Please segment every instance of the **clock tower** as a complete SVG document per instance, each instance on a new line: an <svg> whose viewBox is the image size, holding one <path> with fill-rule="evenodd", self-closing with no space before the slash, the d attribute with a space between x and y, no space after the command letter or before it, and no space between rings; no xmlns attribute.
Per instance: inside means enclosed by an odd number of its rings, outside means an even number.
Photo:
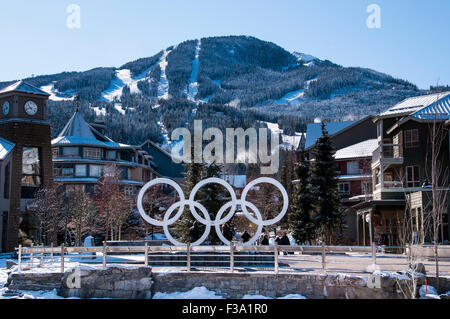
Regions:
<svg viewBox="0 0 450 319"><path fill-rule="evenodd" d="M0 137L13 144L11 165L8 169L10 176L8 185L11 189L8 193L9 210L3 212L3 232L7 233L3 235L4 241L4 250L13 251L18 244L19 225L21 218L28 235L33 237L32 228L34 217L32 213L27 211L28 204L34 197L36 191L41 187L51 184L53 180L51 141L51 129L47 119L47 101L50 95L43 91L23 81L20 81L0 90ZM0 171L0 175L6 173Z"/></svg>

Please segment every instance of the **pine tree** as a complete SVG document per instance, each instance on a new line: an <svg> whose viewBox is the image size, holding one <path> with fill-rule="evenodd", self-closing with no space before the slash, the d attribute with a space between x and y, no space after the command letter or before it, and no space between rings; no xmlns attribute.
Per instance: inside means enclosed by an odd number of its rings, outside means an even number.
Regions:
<svg viewBox="0 0 450 319"><path fill-rule="evenodd" d="M227 203L230 199L228 192L224 187L215 183L210 184L206 185L202 188L202 197L197 196L199 203L203 205L209 213L211 220L215 220L217 214L221 207ZM205 167L205 172L206 178L222 178L222 167L215 163L213 163ZM209 237L210 244L220 244L221 242L214 230L212 230ZM227 211L221 216L224 217L228 211Z"/></svg>
<svg viewBox="0 0 450 319"><path fill-rule="evenodd" d="M193 161L190 163L183 164L186 169L184 174L185 176L185 182L186 182L184 187L185 197L189 198L190 194L195 186L201 181L205 171L204 164L200 163L196 163ZM179 221L174 224L173 230L174 234L180 238L180 241L187 243L190 242L189 231L193 224L196 219L195 219L190 211L189 207L186 207L182 216ZM196 198L202 198L202 189L197 193ZM204 231L204 226L200 224L201 231ZM197 211L201 217L202 214L203 213L197 210ZM175 214L176 212L172 213Z"/></svg>
<svg viewBox="0 0 450 319"><path fill-rule="evenodd" d="M323 122L322 127L322 135L318 140L314 152L314 157L315 161L312 166L311 179L311 189L314 200L313 209L314 207L314 222L317 226L318 236L327 243L331 243L334 234L340 235L344 227L344 210L341 204L341 200L338 191L338 186L337 165L334 158L334 152L329 135Z"/></svg>
<svg viewBox="0 0 450 319"><path fill-rule="evenodd" d="M306 158L304 150L300 151L300 162L295 167L295 172L298 184L294 186L291 207L291 212L289 220L291 228L293 232L293 237L297 243L303 243L314 240L316 228L311 215L313 208L314 199L311 191L310 180L310 166L309 162Z"/></svg>
<svg viewBox="0 0 450 319"><path fill-rule="evenodd" d="M294 159L295 153L290 150L281 152L283 159L283 163L278 177L279 181L287 191L289 202L292 203L294 189L293 184L293 180L295 179L294 164ZM289 220L291 213L291 205L289 205L287 212L284 218L281 220L280 225L283 227L289 227ZM280 200L278 205L279 207L280 212L283 206L283 202L284 201Z"/></svg>

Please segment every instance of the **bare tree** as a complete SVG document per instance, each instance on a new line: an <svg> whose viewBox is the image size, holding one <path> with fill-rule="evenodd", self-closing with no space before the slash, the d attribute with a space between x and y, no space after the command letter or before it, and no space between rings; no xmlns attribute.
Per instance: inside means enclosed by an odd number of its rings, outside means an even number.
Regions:
<svg viewBox="0 0 450 319"><path fill-rule="evenodd" d="M429 213L431 226L429 226L433 240L435 265L437 289L439 290L439 259L438 255L439 237L443 240L443 217L447 212L448 206L447 206L449 187L449 170L448 163L444 162L443 149L448 133L448 129L445 128L445 121L438 119L443 114L439 112L439 93L436 98L436 105L431 113L432 120L429 126L429 132L431 152L426 158L431 160L431 183L432 189L431 210Z"/></svg>
<svg viewBox="0 0 450 319"><path fill-rule="evenodd" d="M84 231L88 228L88 222L95 211L95 207L89 195L83 191L78 189L68 194L69 198L68 203L68 211L70 218L71 223L74 229L75 241L75 245L81 246L81 242Z"/></svg>
<svg viewBox="0 0 450 319"><path fill-rule="evenodd" d="M116 165L107 165L105 167L97 189L96 200L95 199L99 212L97 220L104 228L105 236L106 240L110 234L111 241L120 236L115 236L119 231L124 220L126 220L131 211L131 200L123 194L120 188L121 171L117 167Z"/></svg>
<svg viewBox="0 0 450 319"><path fill-rule="evenodd" d="M53 183L38 190L33 201L30 205L38 218L39 222L39 234L40 242L46 245L51 243L57 246L57 236L60 226L61 215L64 211L64 199L61 184Z"/></svg>

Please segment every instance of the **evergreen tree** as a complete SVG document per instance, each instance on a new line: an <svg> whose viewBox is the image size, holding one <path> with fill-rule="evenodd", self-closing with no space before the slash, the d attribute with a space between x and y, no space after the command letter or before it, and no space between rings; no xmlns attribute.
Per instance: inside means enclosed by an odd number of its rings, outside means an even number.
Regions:
<svg viewBox="0 0 450 319"><path fill-rule="evenodd" d="M186 198L189 198L190 194L195 186L201 181L204 174L205 169L204 164L200 163L195 163L192 159L192 163L183 164L186 169L184 174L185 176L185 183L184 190ZM186 207L184 212L180 220L175 223L173 230L174 234L178 236L181 241L186 243L190 242L189 230L193 225L195 219L190 211L190 207ZM203 198L202 194L203 190L200 190L195 197L199 198ZM204 229L204 225L200 225L202 232ZM202 212L197 210L198 213L201 217ZM194 154L192 149L192 154Z"/></svg>
<svg viewBox="0 0 450 319"><path fill-rule="evenodd" d="M297 243L304 243L308 241L311 242L315 237L315 225L311 215L313 208L314 199L311 191L310 178L310 166L309 162L306 158L304 150L300 151L300 162L295 167L295 173L298 181L293 190L291 205L291 213L289 217L290 226L293 232L293 237Z"/></svg>
<svg viewBox="0 0 450 319"><path fill-rule="evenodd" d="M292 203L294 189L293 182L295 178L294 166L294 162L295 152L291 150L283 151L282 150L281 154L283 158L282 163L283 163L278 177L279 181L283 186L286 190L289 198L289 203ZM291 213L291 205L289 205L288 210L284 218L281 220L280 225L283 227L289 227L289 220ZM279 202L279 211L281 211L284 203L281 199Z"/></svg>
<svg viewBox="0 0 450 319"><path fill-rule="evenodd" d="M224 187L215 183L210 184L206 185L202 188L202 196L201 198L197 195L198 200L206 209L209 213L211 220L215 220L217 214L221 207L227 203L230 199L228 192ZM205 167L205 172L206 178L222 178L222 167L215 163L213 163ZM221 242L214 230L212 230L209 237L210 244L220 244ZM228 210L221 216L223 217L227 214ZM202 216L201 212L198 213Z"/></svg>
<svg viewBox="0 0 450 319"><path fill-rule="evenodd" d="M314 200L313 209L314 207L314 222L317 226L318 236L328 244L331 243L334 234L340 235L344 227L344 210L341 204L341 200L338 191L338 186L337 165L334 158L334 152L329 135L323 122L322 127L322 135L318 140L314 152L314 157L315 161L312 166L311 179L311 189Z"/></svg>

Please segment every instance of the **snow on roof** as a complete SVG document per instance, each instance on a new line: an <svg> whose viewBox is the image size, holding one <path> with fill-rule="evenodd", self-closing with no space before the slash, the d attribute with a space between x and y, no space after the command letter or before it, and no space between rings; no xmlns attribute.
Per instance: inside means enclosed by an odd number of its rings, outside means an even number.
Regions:
<svg viewBox="0 0 450 319"><path fill-rule="evenodd" d="M410 115L414 113L422 111L423 109L435 104L439 99L439 105L444 98L447 106L447 115L449 111L448 103L448 99L450 96L450 92L446 92L444 93L439 93L427 95L408 98L384 112L379 115L384 116L399 115L397 116L406 115Z"/></svg>
<svg viewBox="0 0 450 319"><path fill-rule="evenodd" d="M335 155L335 159L359 158L362 157L372 157L373 152L375 151L378 146L378 139L370 139L372 140L367 140L347 147L336 151Z"/></svg>
<svg viewBox="0 0 450 319"><path fill-rule="evenodd" d="M421 119L425 120L426 119L435 119L433 118L442 119L450 119L450 91L446 95L441 98L436 98L435 102L430 105L425 107L420 110L415 112L411 116Z"/></svg>
<svg viewBox="0 0 450 319"><path fill-rule="evenodd" d="M109 138L100 134L87 123L79 111L75 113L60 133L56 139L52 140L52 144L78 144L91 145L103 147L114 148L131 148L131 146L129 145L118 143L113 141ZM99 136L103 140L98 139Z"/></svg>
<svg viewBox="0 0 450 319"><path fill-rule="evenodd" d="M34 94L42 95L46 96L50 96L50 94L23 81L19 81L15 83L1 90L0 89L0 94L2 94L12 92L20 92Z"/></svg>
<svg viewBox="0 0 450 319"><path fill-rule="evenodd" d="M10 142L7 140L0 137L0 160L4 160L9 153L14 149L15 145L14 143Z"/></svg>
<svg viewBox="0 0 450 319"><path fill-rule="evenodd" d="M306 149L314 145L318 139L322 136L322 123L312 123L307 125L306 140L305 147ZM329 135L335 134L352 125L357 122L351 121L346 122L331 122L325 123L326 130L328 131Z"/></svg>

